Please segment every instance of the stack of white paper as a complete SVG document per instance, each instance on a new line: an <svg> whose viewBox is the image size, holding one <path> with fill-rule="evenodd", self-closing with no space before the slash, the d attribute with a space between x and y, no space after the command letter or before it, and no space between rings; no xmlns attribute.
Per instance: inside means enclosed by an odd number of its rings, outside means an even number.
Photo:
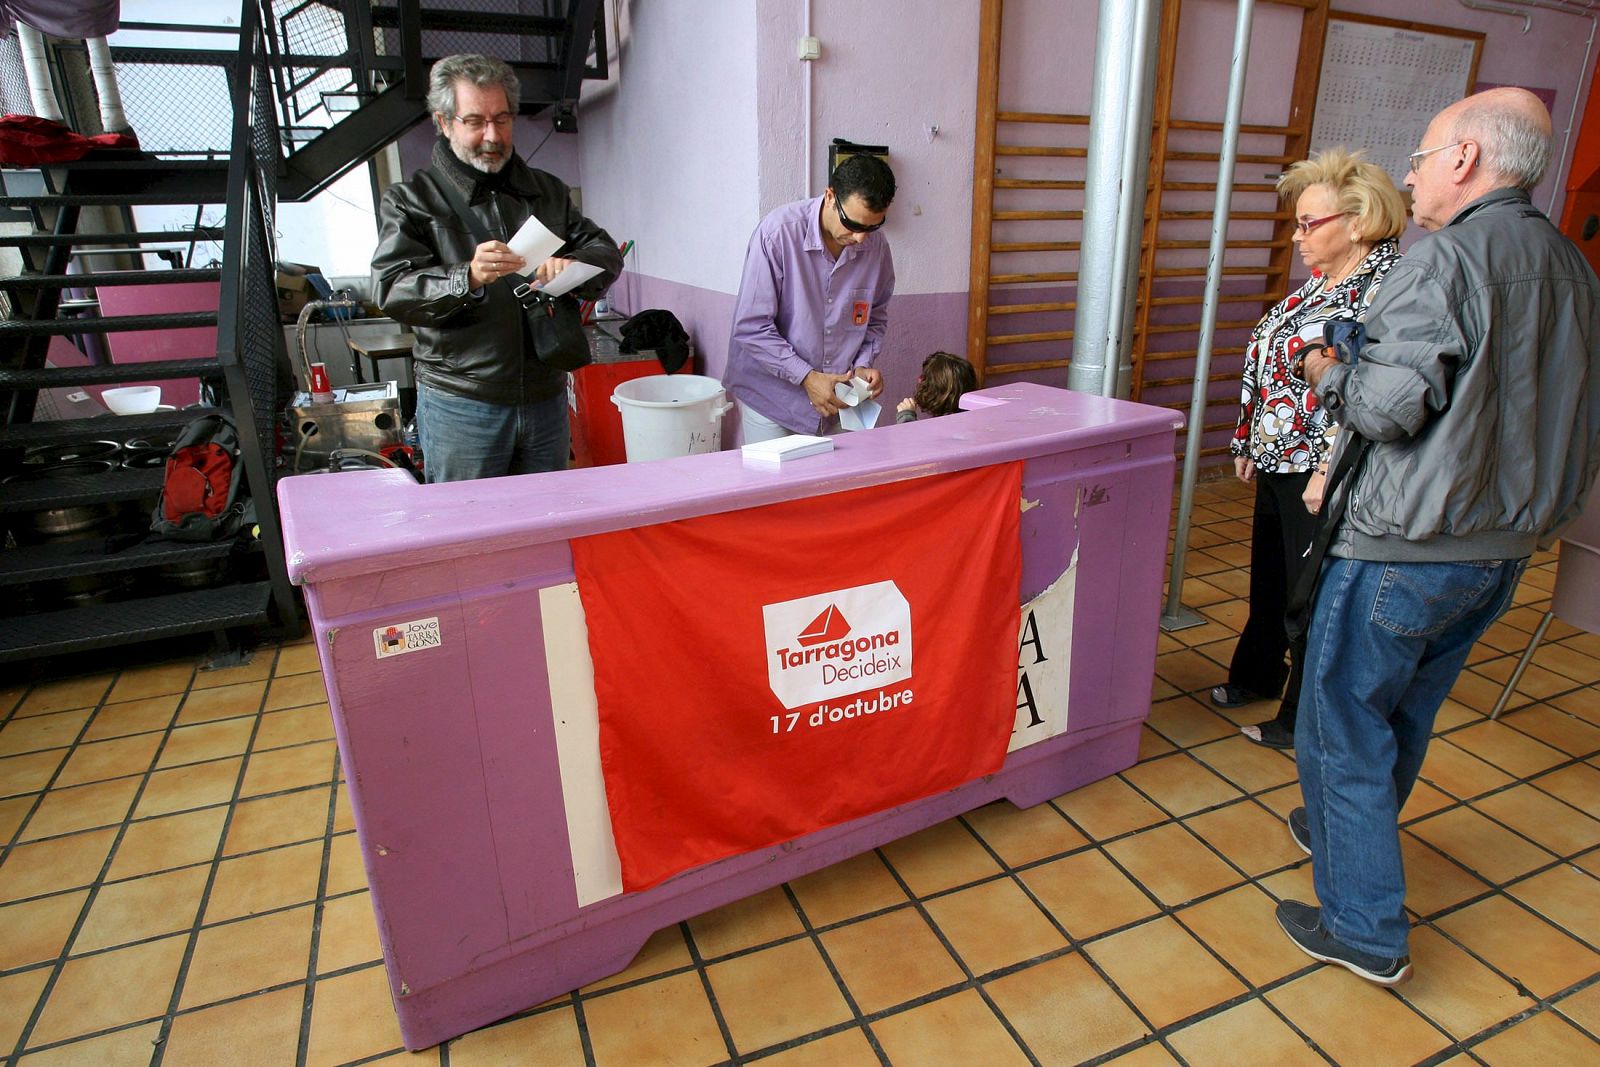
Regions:
<svg viewBox="0 0 1600 1067"><path fill-rule="evenodd" d="M768 467L779 467L788 461L832 450L835 444L830 437L803 435L790 435L784 437L742 445L741 451L746 463Z"/></svg>

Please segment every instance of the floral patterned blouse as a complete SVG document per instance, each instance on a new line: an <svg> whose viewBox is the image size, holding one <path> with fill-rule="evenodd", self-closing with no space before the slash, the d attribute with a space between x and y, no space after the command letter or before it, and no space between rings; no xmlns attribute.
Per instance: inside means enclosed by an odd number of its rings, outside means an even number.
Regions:
<svg viewBox="0 0 1600 1067"><path fill-rule="evenodd" d="M1388 239L1378 242L1349 277L1329 291L1324 291L1325 276L1316 271L1301 287L1265 314L1252 332L1243 368L1240 417L1229 448L1232 455L1252 458L1259 471L1278 474L1303 473L1326 460L1336 432L1307 383L1291 371L1297 355L1305 344L1322 341L1326 321L1337 319L1363 319L1378 290L1381 280L1400 258L1397 241Z"/></svg>

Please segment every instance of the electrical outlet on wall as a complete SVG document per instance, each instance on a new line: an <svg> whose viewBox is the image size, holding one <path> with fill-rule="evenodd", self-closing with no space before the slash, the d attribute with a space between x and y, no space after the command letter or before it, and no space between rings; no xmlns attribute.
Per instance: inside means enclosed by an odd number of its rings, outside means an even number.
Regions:
<svg viewBox="0 0 1600 1067"><path fill-rule="evenodd" d="M821 54L820 40L814 36L807 36L799 39L797 47L798 58L805 61L814 61L819 59Z"/></svg>

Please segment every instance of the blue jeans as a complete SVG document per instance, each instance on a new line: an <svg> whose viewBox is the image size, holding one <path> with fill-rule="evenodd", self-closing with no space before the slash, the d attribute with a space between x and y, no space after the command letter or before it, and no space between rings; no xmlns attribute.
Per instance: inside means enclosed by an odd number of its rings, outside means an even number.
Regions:
<svg viewBox="0 0 1600 1067"><path fill-rule="evenodd" d="M520 405L502 405L463 397L419 383L416 414L427 482L432 483L464 480L565 469L569 459L569 433L567 396L564 391L548 399Z"/></svg>
<svg viewBox="0 0 1600 1067"><path fill-rule="evenodd" d="M1524 566L1523 560L1446 563L1386 563L1333 558L1324 566L1309 634L1295 742L1301 786L1309 818L1316 888L1323 926L1342 944L1382 957L1406 956L1408 928L1398 817L1421 767L1437 711L1459 675L1473 644L1509 603Z"/></svg>

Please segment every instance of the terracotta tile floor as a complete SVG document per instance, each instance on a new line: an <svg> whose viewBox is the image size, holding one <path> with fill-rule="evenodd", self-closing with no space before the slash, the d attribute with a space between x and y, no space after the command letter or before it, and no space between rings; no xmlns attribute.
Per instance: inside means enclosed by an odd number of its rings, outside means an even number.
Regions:
<svg viewBox="0 0 1600 1067"><path fill-rule="evenodd" d="M1555 623L1508 716L1492 724L1486 715L1549 599L1556 557L1538 556L1508 614L1486 636L1444 710L1420 785L1404 815L1416 978L1392 993L1306 959L1274 927L1274 899L1310 895L1310 866L1288 839L1281 817L1299 801L1292 760L1239 739L1234 725L1265 717L1267 704L1220 714L1207 704L1244 617L1249 496L1236 482L1206 481L1198 492L1184 600L1207 624L1160 637L1155 698L1138 766L1027 812L1000 803L657 934L627 972L415 1057L401 1051L314 655L305 642L262 648L245 667L201 672L199 656L160 652L148 665L92 656L103 672L0 684L0 1049L19 1065L92 1064L674 1064L1329 1063L1600 1063L1600 638Z"/></svg>

